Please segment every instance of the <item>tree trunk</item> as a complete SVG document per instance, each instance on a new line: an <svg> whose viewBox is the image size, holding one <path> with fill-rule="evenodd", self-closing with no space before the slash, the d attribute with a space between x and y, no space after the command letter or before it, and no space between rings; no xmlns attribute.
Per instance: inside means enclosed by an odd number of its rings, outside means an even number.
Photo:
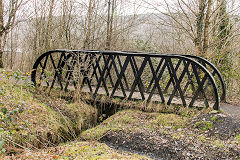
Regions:
<svg viewBox="0 0 240 160"><path fill-rule="evenodd" d="M205 57L207 56L208 45L209 37L209 32L210 16L212 4L212 0L208 0L207 9L207 11L205 21L204 33L203 48L202 56Z"/></svg>
<svg viewBox="0 0 240 160"><path fill-rule="evenodd" d="M5 39L10 30L13 28L15 23L17 12L19 8L23 1L21 0L12 0L8 2L7 1L5 2L9 4L8 8L9 9L5 11L8 13L4 13L4 0L0 0L0 47L1 51L0 56L0 68L3 68L3 51L5 44ZM4 18L4 15L8 15L8 17Z"/></svg>
<svg viewBox="0 0 240 160"><path fill-rule="evenodd" d="M84 43L83 49L89 49L90 40L91 32L92 17L92 9L93 11L92 4L92 0L89 0L88 16L88 19L87 32Z"/></svg>
<svg viewBox="0 0 240 160"><path fill-rule="evenodd" d="M3 65L3 52L4 51L0 50L0 68L1 68L5 67Z"/></svg>
<svg viewBox="0 0 240 160"><path fill-rule="evenodd" d="M2 31L4 28L3 13L4 8L3 5L3 0L0 0L0 31ZM2 41L3 35L1 32L0 36L0 68L1 68L5 67L3 65L3 52Z"/></svg>
<svg viewBox="0 0 240 160"><path fill-rule="evenodd" d="M111 49L112 33L113 31L113 20L115 8L115 2L116 4L115 0L112 0L112 4L111 5L111 0L109 0L108 3L108 13L107 28L107 34L106 45L106 49L109 50Z"/></svg>
<svg viewBox="0 0 240 160"><path fill-rule="evenodd" d="M53 25L53 11L55 3L55 1L53 0L51 0L49 12L48 19L47 29L46 36L46 51L50 50L51 48L52 50L52 41Z"/></svg>
<svg viewBox="0 0 240 160"><path fill-rule="evenodd" d="M228 45L227 39L231 34L231 25L229 21L229 18L227 14L226 7L227 3L226 0L223 0L219 1L219 7L218 18L220 21L219 26L218 24L218 29L219 35L218 33L219 42L220 40L218 47L216 47L220 50L226 46Z"/></svg>
<svg viewBox="0 0 240 160"><path fill-rule="evenodd" d="M10 50L10 69L13 69L13 51L14 53L13 44L13 33L11 30L10 37L10 43L11 41L10 45L11 43Z"/></svg>
<svg viewBox="0 0 240 160"><path fill-rule="evenodd" d="M110 12L111 4L111 0L109 0L108 3L108 11L107 26L107 31L106 46L106 50L109 50L110 48L110 21L111 17Z"/></svg>
<svg viewBox="0 0 240 160"><path fill-rule="evenodd" d="M203 26L204 18L205 2L205 0L199 0L199 10L197 16L196 24L197 30L197 37L195 39L195 44L197 52L197 56L201 56L202 54L202 44L201 46L202 42Z"/></svg>

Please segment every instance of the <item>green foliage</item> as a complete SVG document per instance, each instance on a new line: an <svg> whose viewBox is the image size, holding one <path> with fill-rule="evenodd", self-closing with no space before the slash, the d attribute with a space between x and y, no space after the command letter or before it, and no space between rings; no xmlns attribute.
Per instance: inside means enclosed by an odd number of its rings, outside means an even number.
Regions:
<svg viewBox="0 0 240 160"><path fill-rule="evenodd" d="M202 141L206 141L206 137L203 135L198 138Z"/></svg>
<svg viewBox="0 0 240 160"><path fill-rule="evenodd" d="M137 48L137 50L141 51L150 52L157 52L157 51L152 45L150 40L145 41L141 39L136 39L135 42L135 44Z"/></svg>
<svg viewBox="0 0 240 160"><path fill-rule="evenodd" d="M12 72L12 71L1 70L0 73L0 77L2 78L0 82L1 85L0 90L0 96L1 94L0 101L0 153L6 152L5 151L4 146L6 139L11 139L19 132L26 129L26 122L19 118L19 114L20 115L27 111L26 103L25 102L23 98L24 96L22 92L22 87L25 87L29 85L29 83L26 83L26 77L22 75L23 74L19 71ZM25 81L23 86L17 88L17 84L19 80L21 80ZM11 81L16 81L13 83L9 82Z"/></svg>
<svg viewBox="0 0 240 160"><path fill-rule="evenodd" d="M226 83L227 93L228 98L231 98L231 101L236 98L240 92L240 88L238 83L240 80L239 76L240 70L238 66L237 61L239 58L239 53L233 50L234 47L232 42L234 41L233 30L234 32L234 26L237 20L232 17L227 10L227 0L223 0L216 3L216 7L219 8L216 12L216 15L213 22L213 40L212 49L209 53L214 53L209 57L211 57L210 61L213 62L220 71L223 76L225 83ZM217 83L220 84L220 81L216 80ZM218 91L221 92L221 90Z"/></svg>
<svg viewBox="0 0 240 160"><path fill-rule="evenodd" d="M218 36L217 36L219 40L219 43L218 48L220 49L224 46L228 46L230 42L227 41L227 37L230 36L231 36L232 27L233 25L231 24L229 16L227 12L227 4L226 0L223 0L222 3L219 4L219 9L217 17L220 21L218 25ZM226 43L228 44L225 44Z"/></svg>
<svg viewBox="0 0 240 160"><path fill-rule="evenodd" d="M110 160L110 159L133 160L151 160L148 157L127 152L123 151L116 150L106 145L106 144L95 141L87 142L89 141L84 141L76 142L77 141L65 144L62 144L58 147L38 151L39 152L33 151L29 151L26 153L22 153L21 155L21 159L41 159L41 160L45 159L68 160L101 160L105 159ZM15 157L11 157L10 159L15 159ZM16 159L18 159L18 156L16 156Z"/></svg>
<svg viewBox="0 0 240 160"><path fill-rule="evenodd" d="M197 122L194 124L194 128L197 128L203 130L201 131L205 131L213 129L214 125L213 122L207 121L199 121L201 122Z"/></svg>
<svg viewBox="0 0 240 160"><path fill-rule="evenodd" d="M216 116L212 116L211 121L216 121L217 117Z"/></svg>
<svg viewBox="0 0 240 160"><path fill-rule="evenodd" d="M234 141L238 142L236 143L240 145L240 134L238 134L234 139Z"/></svg>
<svg viewBox="0 0 240 160"><path fill-rule="evenodd" d="M23 100L22 104L18 104L13 102L9 102L11 103L7 105L11 105L11 109L8 110L4 105L1 106L0 117L0 126L1 124L0 132L0 150L4 151L3 146L5 142L4 138L12 138L13 135L14 137L16 133L20 131L25 129L25 122L20 123L16 122L18 121L18 115L24 113L22 112L26 111L25 104ZM21 124L23 125L18 125Z"/></svg>
<svg viewBox="0 0 240 160"><path fill-rule="evenodd" d="M223 148L224 146L224 142L223 142L220 140L215 140L213 143L214 147Z"/></svg>

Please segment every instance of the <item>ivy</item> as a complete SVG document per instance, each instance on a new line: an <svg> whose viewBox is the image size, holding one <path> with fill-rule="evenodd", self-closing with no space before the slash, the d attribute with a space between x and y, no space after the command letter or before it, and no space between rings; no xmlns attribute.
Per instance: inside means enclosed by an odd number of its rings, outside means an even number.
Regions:
<svg viewBox="0 0 240 160"><path fill-rule="evenodd" d="M4 83L0 81L1 82L0 93L0 154L1 154L7 151L4 147L6 144L6 139L11 139L11 137L15 135L19 132L26 129L19 123L18 119L19 115L24 113L27 110L25 101L22 101L20 97L18 96L22 94L21 91L17 85L17 84L19 80L23 80L27 81L27 78L19 71L11 72L13 71L6 71L4 70L0 72L0 73L3 78L5 82ZM26 87L25 84L29 85L33 85L29 83L24 83L24 85L19 87ZM10 82L10 79L14 78L15 82ZM20 122L23 123L25 122Z"/></svg>

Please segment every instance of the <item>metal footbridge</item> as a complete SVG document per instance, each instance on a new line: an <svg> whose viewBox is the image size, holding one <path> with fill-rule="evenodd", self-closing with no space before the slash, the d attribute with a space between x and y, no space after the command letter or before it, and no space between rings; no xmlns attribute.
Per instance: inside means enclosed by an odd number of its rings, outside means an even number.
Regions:
<svg viewBox="0 0 240 160"><path fill-rule="evenodd" d="M31 79L36 86L43 86L50 89L57 87L64 91L80 89L84 92L89 92L94 99L98 95L105 95L111 97L120 97L129 100L137 99L148 102L155 101L167 104L179 104L185 107L200 107L211 108L218 110L220 105L220 101L225 101L226 97L226 91L223 79L219 71L212 63L205 59L197 56L189 55L148 53L125 51L109 51L87 50L53 50L43 54L37 59L32 68Z"/></svg>

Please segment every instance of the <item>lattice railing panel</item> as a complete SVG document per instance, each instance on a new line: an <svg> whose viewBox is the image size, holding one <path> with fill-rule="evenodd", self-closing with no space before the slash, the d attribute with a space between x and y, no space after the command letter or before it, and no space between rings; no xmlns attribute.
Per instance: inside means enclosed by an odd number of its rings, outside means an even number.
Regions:
<svg viewBox="0 0 240 160"><path fill-rule="evenodd" d="M140 99L148 102L153 101L158 101L163 103L172 104L172 103L181 104L185 107L190 107L194 106L203 107L212 107L215 109L219 109L219 97L218 88L222 89L221 96L223 99L225 92L224 85L216 85L214 78L214 76L218 78L222 81L221 76L216 68L209 62L201 58L183 56L179 55L168 55L160 54L120 52L102 51L77 51L55 50L46 53L39 57L33 67L32 80L36 85L45 87L50 89L54 87L58 87L63 90L73 90L81 87L83 91L92 93L93 97L95 97L99 94L104 94L110 97L122 97L130 100L133 99ZM200 61L200 63L192 59Z"/></svg>

